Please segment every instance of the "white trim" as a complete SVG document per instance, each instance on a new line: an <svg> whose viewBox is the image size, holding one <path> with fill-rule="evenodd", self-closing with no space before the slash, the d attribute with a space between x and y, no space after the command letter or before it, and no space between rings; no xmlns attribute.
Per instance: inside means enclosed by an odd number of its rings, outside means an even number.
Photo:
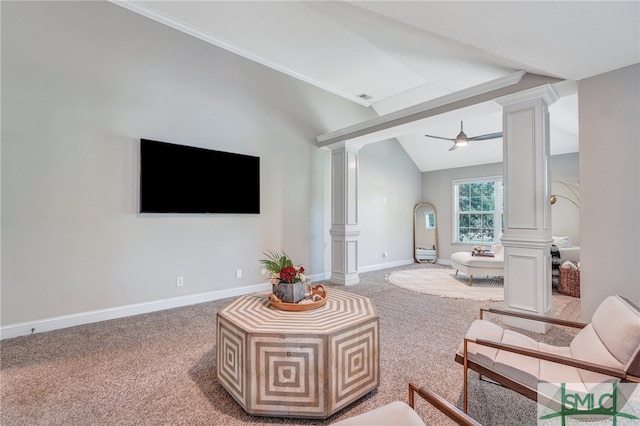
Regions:
<svg viewBox="0 0 640 426"><path fill-rule="evenodd" d="M459 184L472 183L483 183L488 182L503 181L503 176L501 175L494 175L496 176L491 176L475 178L469 178L453 179L452 182L453 185Z"/></svg>
<svg viewBox="0 0 640 426"><path fill-rule="evenodd" d="M358 267L358 273L369 272L384 269L395 267L402 266L415 263L414 258L390 262L376 264ZM315 275L312 282L324 280L329 281L331 277L331 273L327 271L327 273Z"/></svg>
<svg viewBox="0 0 640 426"><path fill-rule="evenodd" d="M510 86L512 86L520 82L526 73L523 71L518 71L503 77L433 99L359 123L340 129L316 136L316 140L320 146L330 145L336 142L343 140L353 139L354 137L378 131L417 120L416 116L421 115L436 108L454 103Z"/></svg>
<svg viewBox="0 0 640 426"><path fill-rule="evenodd" d="M185 296L174 298L98 310L60 316L13 324L0 327L0 340L10 338L32 334L103 321L131 316L190 305L262 291L268 291L271 287L271 283L262 283L253 285Z"/></svg>
<svg viewBox="0 0 640 426"><path fill-rule="evenodd" d="M123 0L109 0L110 2L177 30L212 44L218 47L265 66L315 86L326 91L366 107L369 107L372 103L361 98L341 91L301 74L278 63L267 59L242 48L227 41L195 28L177 19L170 17L147 6L134 1Z"/></svg>
<svg viewBox="0 0 640 426"><path fill-rule="evenodd" d="M406 265L415 263L415 261L412 257L411 259L402 260L390 262L379 264L370 265L358 268L358 273L365 272L375 271L377 270Z"/></svg>
<svg viewBox="0 0 640 426"><path fill-rule="evenodd" d="M542 99L548 106L556 102L559 98L557 93L550 84L547 84L542 86L529 89L495 99L498 104L504 107L517 103L532 100Z"/></svg>
<svg viewBox="0 0 640 426"><path fill-rule="evenodd" d="M332 144L324 146L320 148L327 148L333 151L339 149L344 149L350 151L355 151L357 152L366 145L366 143L343 140L344 141L339 141Z"/></svg>
<svg viewBox="0 0 640 426"><path fill-rule="evenodd" d="M50 331L92 323L137 315L196 304L258 292L271 290L271 284L267 282L258 284L179 297L129 305L65 315L7 325L0 327L0 340ZM361 268L359 272L372 271L414 263L413 259L404 260L373 265ZM307 275L312 282L330 279L330 273Z"/></svg>

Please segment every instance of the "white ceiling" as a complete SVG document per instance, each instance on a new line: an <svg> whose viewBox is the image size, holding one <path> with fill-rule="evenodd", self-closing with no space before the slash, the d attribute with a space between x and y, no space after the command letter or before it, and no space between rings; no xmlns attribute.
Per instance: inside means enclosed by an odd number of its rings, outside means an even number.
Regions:
<svg viewBox="0 0 640 426"><path fill-rule="evenodd" d="M281 1L146 1L124 2L113 0L119 5L358 103L373 108L380 116L510 75L521 70L569 81L553 85L561 99L550 107L552 155L578 151L578 109L576 81L640 62L640 1L466 1ZM451 142L426 138L425 133L455 138L462 119L468 136L501 131L501 109L494 101L481 104L432 117L396 134L384 133L381 138L396 137L421 171L425 171L502 161L502 139L472 142L466 148L448 152ZM370 96L368 100L360 98L361 93Z"/></svg>

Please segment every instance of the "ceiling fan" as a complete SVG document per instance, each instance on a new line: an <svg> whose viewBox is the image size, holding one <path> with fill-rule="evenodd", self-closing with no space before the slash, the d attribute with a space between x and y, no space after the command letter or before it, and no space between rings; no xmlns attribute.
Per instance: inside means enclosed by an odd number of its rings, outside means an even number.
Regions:
<svg viewBox="0 0 640 426"><path fill-rule="evenodd" d="M447 140L454 142L454 145L448 150L450 151L454 150L459 147L466 146L469 141L487 140L492 139L501 138L504 134L501 132L491 133L472 137L468 137L463 130L463 121L461 121L461 129L459 134L455 138L448 138L430 135L424 135L427 137L440 139Z"/></svg>

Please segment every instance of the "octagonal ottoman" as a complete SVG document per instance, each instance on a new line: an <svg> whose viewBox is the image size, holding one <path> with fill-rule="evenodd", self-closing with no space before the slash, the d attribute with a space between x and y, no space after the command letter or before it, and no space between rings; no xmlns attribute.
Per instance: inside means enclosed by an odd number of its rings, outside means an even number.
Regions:
<svg viewBox="0 0 640 426"><path fill-rule="evenodd" d="M376 309L369 298L336 289L329 289L326 303L317 309L295 312L276 309L268 300L268 292L251 294L239 297L217 313L217 378L230 395L251 415L310 418L325 419L379 386L379 319Z"/></svg>

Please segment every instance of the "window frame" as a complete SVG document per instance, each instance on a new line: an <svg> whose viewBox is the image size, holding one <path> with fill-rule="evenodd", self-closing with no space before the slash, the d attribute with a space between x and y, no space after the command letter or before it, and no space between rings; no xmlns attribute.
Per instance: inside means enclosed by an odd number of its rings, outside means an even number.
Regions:
<svg viewBox="0 0 640 426"><path fill-rule="evenodd" d="M435 218L435 212L433 211L428 211L430 212L425 212L425 216L424 220L425 224L425 230L432 230L436 229Z"/></svg>
<svg viewBox="0 0 640 426"><path fill-rule="evenodd" d="M499 238L503 231L504 211L504 180L501 175L484 177L457 179L452 180L452 185L451 189L452 193L452 245L488 245L500 243ZM494 194L493 227L493 241L460 241L459 208L459 186L465 184L487 183L492 182L497 186Z"/></svg>

